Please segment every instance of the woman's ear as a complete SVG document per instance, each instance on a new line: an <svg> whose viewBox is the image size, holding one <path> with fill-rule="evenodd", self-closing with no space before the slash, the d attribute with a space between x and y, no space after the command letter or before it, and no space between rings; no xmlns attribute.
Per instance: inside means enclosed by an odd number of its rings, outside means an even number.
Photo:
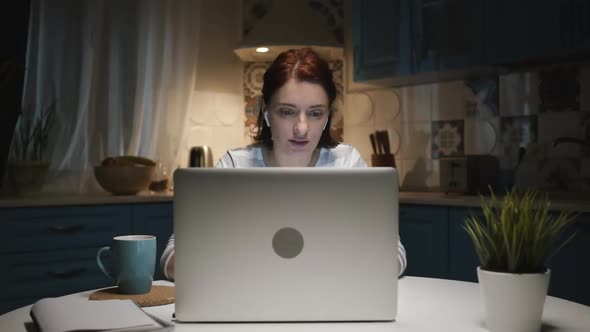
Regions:
<svg viewBox="0 0 590 332"><path fill-rule="evenodd" d="M268 112L266 110L262 111L265 113L263 113L264 119L265 121L267 126L270 127L270 121L268 116Z"/></svg>
<svg viewBox="0 0 590 332"><path fill-rule="evenodd" d="M330 123L330 117L332 113L330 110L330 113L329 113L326 121L323 127L322 131L324 131L326 128L329 121Z"/></svg>

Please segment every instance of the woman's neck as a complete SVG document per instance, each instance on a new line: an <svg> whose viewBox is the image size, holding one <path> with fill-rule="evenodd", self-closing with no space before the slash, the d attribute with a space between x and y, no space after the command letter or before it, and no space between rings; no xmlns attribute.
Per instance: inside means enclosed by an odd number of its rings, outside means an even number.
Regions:
<svg viewBox="0 0 590 332"><path fill-rule="evenodd" d="M303 156L300 158L294 158L292 155L276 153L277 150L264 146L262 148L262 154L265 164L270 167L314 167L317 162L319 158L320 152L320 148L315 148L311 155L312 156Z"/></svg>

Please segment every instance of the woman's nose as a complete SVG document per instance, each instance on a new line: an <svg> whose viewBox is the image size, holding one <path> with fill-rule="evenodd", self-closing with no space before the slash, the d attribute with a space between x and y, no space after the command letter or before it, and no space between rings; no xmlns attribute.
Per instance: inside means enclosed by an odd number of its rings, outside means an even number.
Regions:
<svg viewBox="0 0 590 332"><path fill-rule="evenodd" d="M294 127L294 133L296 137L304 137L307 135L308 127L308 121L305 115L301 115L298 119Z"/></svg>

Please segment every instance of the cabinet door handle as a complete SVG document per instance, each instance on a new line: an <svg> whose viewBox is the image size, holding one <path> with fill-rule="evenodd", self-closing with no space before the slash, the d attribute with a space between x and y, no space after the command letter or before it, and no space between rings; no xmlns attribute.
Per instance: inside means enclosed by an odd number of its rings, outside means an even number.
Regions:
<svg viewBox="0 0 590 332"><path fill-rule="evenodd" d="M85 226L81 225L73 225L69 226L57 225L53 225L48 228L51 232L58 233L75 233L85 229Z"/></svg>
<svg viewBox="0 0 590 332"><path fill-rule="evenodd" d="M86 268L77 268L75 269L63 271L50 271L49 270L48 275L54 278L62 279L74 277L79 275L86 271Z"/></svg>

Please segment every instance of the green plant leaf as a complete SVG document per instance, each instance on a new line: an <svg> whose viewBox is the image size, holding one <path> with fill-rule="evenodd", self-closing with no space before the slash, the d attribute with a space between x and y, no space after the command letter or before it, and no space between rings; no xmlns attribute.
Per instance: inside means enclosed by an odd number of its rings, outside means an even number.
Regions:
<svg viewBox="0 0 590 332"><path fill-rule="evenodd" d="M541 197L537 191L527 191L520 193L515 189L507 192L501 201L490 188L491 197L487 200L481 195L482 220L472 216L468 217L464 222L463 228L471 239L483 269L515 273L535 273L544 271L549 260L568 243L572 240L576 233L572 233L564 239L560 238L578 215L565 210L555 219L549 212L550 203L546 195Z"/></svg>

